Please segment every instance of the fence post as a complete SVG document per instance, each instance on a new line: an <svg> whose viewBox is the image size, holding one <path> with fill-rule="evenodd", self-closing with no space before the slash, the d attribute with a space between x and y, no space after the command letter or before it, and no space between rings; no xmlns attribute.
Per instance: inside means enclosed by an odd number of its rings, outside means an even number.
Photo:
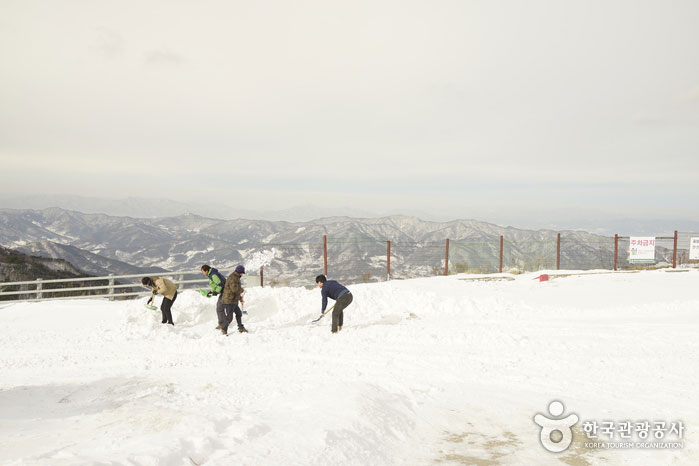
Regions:
<svg viewBox="0 0 699 466"><path fill-rule="evenodd" d="M445 264L445 268L444 275L448 275L449 273L448 262L449 264L449 240L447 237L446 241L446 245Z"/></svg>
<svg viewBox="0 0 699 466"><path fill-rule="evenodd" d="M387 239L387 280L390 280L391 270L390 258L391 256L391 241Z"/></svg>
<svg viewBox="0 0 699 466"><path fill-rule="evenodd" d="M618 234L615 234L614 239L614 263L613 270L617 272L618 256L618 238L619 238Z"/></svg>
<svg viewBox="0 0 699 466"><path fill-rule="evenodd" d="M178 282L179 281L182 288L180 289L184 289L185 285L182 283L184 280L184 274L180 274L178 278Z"/></svg>
<svg viewBox="0 0 699 466"><path fill-rule="evenodd" d="M36 279L37 285L36 283L36 288L37 294L36 292L37 298L35 299L42 299L43 297L43 292L42 294L43 286L42 280L43 279L40 278Z"/></svg>
<svg viewBox="0 0 699 466"><path fill-rule="evenodd" d="M557 243L556 262L556 269L560 271L560 260L561 240L561 235L559 232L557 235Z"/></svg>
<svg viewBox="0 0 699 466"><path fill-rule="evenodd" d="M499 273L503 273L503 247L504 239L503 235L500 235L500 242L499 261Z"/></svg>
<svg viewBox="0 0 699 466"><path fill-rule="evenodd" d="M109 295L113 295L114 293L114 276L113 274L109 274L109 283L108 281L109 286L108 293ZM110 296L109 299L110 301L114 301L115 297L114 296Z"/></svg>
<svg viewBox="0 0 699 466"><path fill-rule="evenodd" d="M677 254L678 236L678 232L676 229L674 232L674 238L673 257L673 268L676 268L677 260Z"/></svg>
<svg viewBox="0 0 699 466"><path fill-rule="evenodd" d="M324 262L324 266L323 271L324 269L324 274L327 278L328 271L327 266L327 235L323 235L323 250Z"/></svg>
<svg viewBox="0 0 699 466"><path fill-rule="evenodd" d="M263 287L264 287L264 283L263 279L264 275L263 266L261 266L259 270L260 280L260 286Z"/></svg>

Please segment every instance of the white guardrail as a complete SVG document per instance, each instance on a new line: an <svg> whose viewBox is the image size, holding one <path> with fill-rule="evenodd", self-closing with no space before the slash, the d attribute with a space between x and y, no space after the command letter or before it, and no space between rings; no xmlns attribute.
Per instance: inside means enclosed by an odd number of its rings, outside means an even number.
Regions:
<svg viewBox="0 0 699 466"><path fill-rule="evenodd" d="M40 301L55 300L108 298L113 301L115 298L149 296L151 291L141 284L141 278L158 276L168 278L178 285L178 291L186 289L187 285L202 284L198 288L208 288L208 279L200 272L184 271L176 272L159 272L123 275L112 275L106 276L63 279L52 279L48 280L38 279L32 281L0 282L0 303L10 303L20 301ZM106 281L106 285L57 288L49 286L52 285L66 283ZM242 278L243 287L261 286L261 277L257 275L244 274ZM86 291L98 291L107 290L104 294L100 293L75 296L59 296L65 294ZM234 268L218 270L226 277ZM20 299L2 300L2 296L18 296ZM186 276L202 276L202 278L194 279L185 279ZM9 287L19 287L19 290L3 291ZM117 284L116 281L130 281L130 283ZM134 288L143 290L137 291L129 291ZM44 297L50 293L52 297ZM118 292L121 288L124 292Z"/></svg>

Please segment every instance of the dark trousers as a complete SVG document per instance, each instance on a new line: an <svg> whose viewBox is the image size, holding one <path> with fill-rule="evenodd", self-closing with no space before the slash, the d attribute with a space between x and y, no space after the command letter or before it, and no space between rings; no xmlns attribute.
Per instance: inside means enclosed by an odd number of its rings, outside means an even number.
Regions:
<svg viewBox="0 0 699 466"><path fill-rule="evenodd" d="M219 294L218 299L216 305L216 311L217 315L218 323L219 326L224 327L224 321L225 316L223 308L224 306L222 299L223 298L223 294Z"/></svg>
<svg viewBox="0 0 699 466"><path fill-rule="evenodd" d="M353 299L352 294L348 292L339 297L336 301L334 308L332 312L332 326L331 328L332 332L336 332L339 326L343 326L343 310L351 303Z"/></svg>
<svg viewBox="0 0 699 466"><path fill-rule="evenodd" d="M162 323L166 323L174 325L172 317L171 308L173 304L177 297L177 291L173 296L172 301L164 296L161 306L162 319Z"/></svg>
<svg viewBox="0 0 699 466"><path fill-rule="evenodd" d="M227 330L232 321L234 313L238 328L243 328L242 319L242 312L237 304L223 304L224 317L224 321L222 324L222 329Z"/></svg>

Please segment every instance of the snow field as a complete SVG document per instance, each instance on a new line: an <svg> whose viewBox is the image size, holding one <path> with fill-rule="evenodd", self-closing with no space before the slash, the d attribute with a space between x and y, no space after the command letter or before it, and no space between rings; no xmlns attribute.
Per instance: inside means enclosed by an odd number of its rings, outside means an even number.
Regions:
<svg viewBox="0 0 699 466"><path fill-rule="evenodd" d="M539 283L532 274L517 276L450 276L350 286L354 300L345 313L345 329L335 336L329 332L330 316L310 325L320 310L320 291L301 288L251 288L247 290L244 323L251 333L223 336L216 330L215 299L206 299L193 290L182 291L172 309L176 327L160 324L160 312L144 309L143 300L118 302L95 300L8 304L0 307L0 464L74 465L81 464L139 465L269 465L576 464L691 464L699 461L699 405L695 387L699 381L697 270L683 273L658 272L581 274ZM686 427L683 450L593 450L584 447L584 435L577 431L573 447L560 454L549 453L539 444L539 428L531 419L556 398L583 420L682 420Z"/></svg>

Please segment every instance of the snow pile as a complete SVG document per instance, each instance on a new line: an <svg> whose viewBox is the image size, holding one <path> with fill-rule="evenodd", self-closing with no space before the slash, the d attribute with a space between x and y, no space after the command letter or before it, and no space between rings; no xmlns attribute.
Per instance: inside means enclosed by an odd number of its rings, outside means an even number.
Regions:
<svg viewBox="0 0 699 466"><path fill-rule="evenodd" d="M0 306L0 464L15 465L328 465L529 464L698 464L699 399L696 388L699 378L699 299L696 295L699 271L676 273L660 272L585 274L534 281L534 275L452 276L350 286L355 300L345 312L345 329L337 335L330 334L328 318L309 324L320 312L320 291L300 288L249 288L244 323L251 333L223 336L216 331L215 300L184 290L172 306L176 327L160 324L160 312L144 309L143 301L113 302L98 300L6 304ZM547 452L539 442L539 428L532 420L556 398L583 420L682 420L685 427L682 450L603 450L585 447L585 436L577 425L573 445L560 455Z"/></svg>

